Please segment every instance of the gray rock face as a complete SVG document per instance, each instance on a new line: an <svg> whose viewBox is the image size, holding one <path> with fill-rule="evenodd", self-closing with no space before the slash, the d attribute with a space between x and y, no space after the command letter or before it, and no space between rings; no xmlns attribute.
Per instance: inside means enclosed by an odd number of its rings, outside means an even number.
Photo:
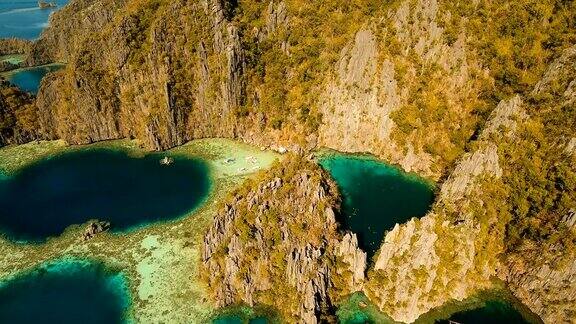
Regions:
<svg viewBox="0 0 576 324"><path fill-rule="evenodd" d="M497 134L503 129L508 132L508 136L512 135L518 122L521 122L529 116L523 110L522 105L522 100L520 96L516 95L507 101L501 101L491 114L489 119L481 133L480 139L487 139L492 134Z"/></svg>
<svg viewBox="0 0 576 324"><path fill-rule="evenodd" d="M557 247L549 244L539 245L526 244L522 247L519 253L508 257L508 270L506 274L500 276L508 281L510 287L516 296L547 323L571 322L576 317L576 311L573 307L576 303L576 260L576 254L572 251L562 251Z"/></svg>
<svg viewBox="0 0 576 324"><path fill-rule="evenodd" d="M358 291L362 291L365 278L365 272L367 268L367 253L361 250L358 246L358 240L355 233L346 233L342 239L336 243L336 255L340 257L349 267L345 270L352 273L346 286L353 287ZM335 269L332 271L342 271L342 269Z"/></svg>

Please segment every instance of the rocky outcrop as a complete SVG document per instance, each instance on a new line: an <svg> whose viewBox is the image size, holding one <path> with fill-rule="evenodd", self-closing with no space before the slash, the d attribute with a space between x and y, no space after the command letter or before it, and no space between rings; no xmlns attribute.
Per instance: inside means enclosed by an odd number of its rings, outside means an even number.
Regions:
<svg viewBox="0 0 576 324"><path fill-rule="evenodd" d="M574 179L574 162L569 150L573 127L570 112L571 96L552 96L550 92L564 94L564 87L570 88L576 73L570 56L573 49L568 49L550 68L535 88L529 101L516 95L498 104L475 141L470 146L472 150L464 155L441 187L437 200L430 213L421 219L398 225L387 234L368 276L370 280L365 285L366 294L385 312L398 321L413 322L421 314L452 299L461 300L480 290L491 287L491 277L498 276L509 283L511 291L547 323L571 322L575 303L574 264L573 198L575 188L569 179ZM566 178L560 181L568 184L549 198L566 202L558 204L543 204L545 210L536 203L535 212L520 214L514 204L522 203L522 193L528 190L545 190L530 183L531 179L523 177L527 169L534 174L544 173L546 179L553 178L555 169L561 169ZM532 238L525 232L520 247L510 247L510 231L528 218L539 227L551 228L552 234L545 230L543 235ZM544 153L534 154L528 159L518 155L536 145ZM523 160L524 169L518 169L519 160ZM568 213L556 216L561 211L568 207Z"/></svg>
<svg viewBox="0 0 576 324"><path fill-rule="evenodd" d="M257 303L272 306L279 310L287 321L302 323L317 323L322 317L330 314L336 300L360 288L363 281L367 255L358 248L356 236L351 234L342 235L338 232L335 216L338 206L337 189L318 166L296 157L289 157L276 167L259 183L250 182L225 203L205 237L203 252L203 262L209 288L217 305L223 306L242 302L252 306Z"/></svg>
<svg viewBox="0 0 576 324"><path fill-rule="evenodd" d="M451 300L463 300L478 290L487 289L492 285L491 279L499 265L498 256L504 249L504 238L500 233L504 230L506 222L497 212L488 208L482 211L472 207L482 203L484 185L500 182L503 172L499 160L498 149L494 142L510 141L516 125L513 119L507 117L519 115L522 109L516 97L500 103L493 112L487 125L495 125L486 128L480 135L474 151L464 155L446 181L442 184L438 198L430 213L420 219L414 219L403 225L398 225L386 235L383 243L375 259L375 266L369 273L370 280L365 284L367 296L395 320L405 322L413 322L422 314Z"/></svg>
<svg viewBox="0 0 576 324"><path fill-rule="evenodd" d="M527 305L547 323L556 323L563 322L568 323L575 318L576 314L574 307L576 303L576 284L576 253L572 250L567 250L562 247L549 244L538 244L528 243L519 248L517 252L507 256L507 271L499 276L506 280L514 294Z"/></svg>
<svg viewBox="0 0 576 324"><path fill-rule="evenodd" d="M22 144L37 138L37 120L35 108L33 102L33 97L29 94L21 91L4 79L0 78L0 146L11 144Z"/></svg>
<svg viewBox="0 0 576 324"><path fill-rule="evenodd" d="M344 263L346 266L342 268L337 267L332 270L339 274L342 277L347 277L349 281L344 284L344 287L352 287L358 291L362 290L365 278L365 272L367 268L367 253L361 250L358 245L358 240L355 233L346 233L340 242L338 242L335 248L336 254ZM345 275L347 272L353 275Z"/></svg>
<svg viewBox="0 0 576 324"><path fill-rule="evenodd" d="M522 98L518 95L516 95L508 101L501 101L498 106L492 113L488 121L482 131L481 139L487 139L492 134L498 134L503 130L508 131L507 135L511 137L515 129L517 123L527 118L528 116L522 107Z"/></svg>

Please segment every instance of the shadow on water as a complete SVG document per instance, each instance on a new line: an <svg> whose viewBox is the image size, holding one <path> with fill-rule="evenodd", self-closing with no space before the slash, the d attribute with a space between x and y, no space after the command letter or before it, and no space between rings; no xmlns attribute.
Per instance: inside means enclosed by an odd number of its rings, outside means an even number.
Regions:
<svg viewBox="0 0 576 324"><path fill-rule="evenodd" d="M0 231L13 241L26 242L42 242L47 238L59 235L71 224L82 224L92 219L110 221L112 232L121 232L160 221L172 220L185 215L202 204L210 194L211 182L208 165L202 160L173 156L174 162L170 165L161 165L160 160L164 154L149 154L142 157L133 157L123 151L100 149L86 149L59 155L30 165L4 180L0 179Z"/></svg>
<svg viewBox="0 0 576 324"><path fill-rule="evenodd" d="M130 305L130 301L124 276L119 273L105 268L102 264L76 260L78 261L62 261L45 264L33 270L19 275L5 282L0 282L0 323L10 323L27 324L40 323L55 324L82 323L87 324L110 323L126 323L126 313Z"/></svg>
<svg viewBox="0 0 576 324"><path fill-rule="evenodd" d="M414 175L405 173L398 168L378 161L369 157L336 153L328 153L321 156L319 160L320 165L328 171L337 183L343 197L341 218L339 222L347 229L352 231L358 235L360 246L371 258L378 249L384 237L385 232L392 229L397 223L402 224L414 217L420 217L426 214L434 199L434 187L422 179Z"/></svg>
<svg viewBox="0 0 576 324"><path fill-rule="evenodd" d="M211 318L210 323L215 324L273 324L282 323L276 312L269 307L261 306L250 307L241 305L227 307L217 310L217 313Z"/></svg>
<svg viewBox="0 0 576 324"><path fill-rule="evenodd" d="M415 323L451 323L482 324L486 323L503 324L538 324L542 323L541 319L531 311L510 293L505 287L496 289L483 291L474 296L461 301L451 301L422 315Z"/></svg>

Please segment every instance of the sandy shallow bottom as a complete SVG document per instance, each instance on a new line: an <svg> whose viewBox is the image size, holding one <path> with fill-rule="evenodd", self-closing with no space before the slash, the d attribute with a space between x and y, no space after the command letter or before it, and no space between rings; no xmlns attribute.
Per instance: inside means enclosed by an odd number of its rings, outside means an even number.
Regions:
<svg viewBox="0 0 576 324"><path fill-rule="evenodd" d="M10 54L12 55L8 55L0 56L0 62L8 62L12 64L19 64L24 61L25 57L25 55L19 54Z"/></svg>
<svg viewBox="0 0 576 324"><path fill-rule="evenodd" d="M174 149L172 153L204 158L209 164L213 182L213 192L204 204L189 215L179 220L145 226L127 234L103 233L88 241L81 238L84 226L71 226L60 236L38 245L16 244L0 237L0 281L8 280L20 272L37 266L44 262L65 258L90 258L100 260L109 265L121 269L127 278L132 301L129 318L136 322L203 323L214 313L214 306L205 297L205 287L198 281L199 265L203 235L211 223L219 201L247 178L270 167L279 156L275 152L266 151L241 143L224 139L205 139L194 141ZM88 146L68 146L62 141L41 142L0 148L0 173L8 175L37 160L66 151L91 147L120 148L130 150L134 155L143 154L136 141L122 140L98 143Z"/></svg>

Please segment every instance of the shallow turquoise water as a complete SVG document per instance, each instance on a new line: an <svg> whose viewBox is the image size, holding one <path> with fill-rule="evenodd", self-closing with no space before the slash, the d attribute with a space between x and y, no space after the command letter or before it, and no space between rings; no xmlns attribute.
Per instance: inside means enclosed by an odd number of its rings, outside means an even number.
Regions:
<svg viewBox="0 0 576 324"><path fill-rule="evenodd" d="M50 14L68 3L68 0L56 0L58 8L40 9L37 4L37 1L23 0L2 0L0 3L0 38L12 38L12 37L28 39L34 39L38 38L42 30L47 27Z"/></svg>
<svg viewBox="0 0 576 324"><path fill-rule="evenodd" d="M15 65L19 64L24 61L25 57L26 56L19 54L15 54L17 55L10 55L0 56L0 62L7 62Z"/></svg>
<svg viewBox="0 0 576 324"><path fill-rule="evenodd" d="M345 227L358 235L361 248L368 253L369 257L373 255L379 247L383 239L385 231L390 230L398 223L403 223L414 217L421 217L429 210L434 198L434 191L432 186L416 176L407 174L397 168L370 158L341 154L332 154L321 157L319 164L329 172L337 183L344 199L342 203L342 216L339 222Z"/></svg>
<svg viewBox="0 0 576 324"><path fill-rule="evenodd" d="M64 261L45 265L19 276L9 281L0 283L0 323L28 324L39 323L56 324L81 323L86 324L115 323L125 323L126 311L130 304L125 278L119 273L111 271L98 264L78 261Z"/></svg>
<svg viewBox="0 0 576 324"><path fill-rule="evenodd" d="M158 162L164 154L149 154L143 157L131 157L126 152L101 149L91 149L67 153L30 165L10 177L0 180L0 232L16 242L43 242L46 238L60 235L65 228L73 224L81 224L93 219L110 221L112 231L121 232L158 221L171 220L186 214L203 203L209 194L211 185L208 166L203 160L174 156L174 164L165 167Z"/></svg>
<svg viewBox="0 0 576 324"><path fill-rule="evenodd" d="M62 68L64 65L58 65L54 64L52 65L40 66L36 67L21 69L12 72L7 75L7 80L11 83L15 85L22 90L30 93L37 94L42 79L47 73L56 71Z"/></svg>
<svg viewBox="0 0 576 324"><path fill-rule="evenodd" d="M372 304L366 296L360 291L349 296L341 302L336 313L338 319L338 323L345 324L384 324L395 323L391 318L380 312L376 306Z"/></svg>

